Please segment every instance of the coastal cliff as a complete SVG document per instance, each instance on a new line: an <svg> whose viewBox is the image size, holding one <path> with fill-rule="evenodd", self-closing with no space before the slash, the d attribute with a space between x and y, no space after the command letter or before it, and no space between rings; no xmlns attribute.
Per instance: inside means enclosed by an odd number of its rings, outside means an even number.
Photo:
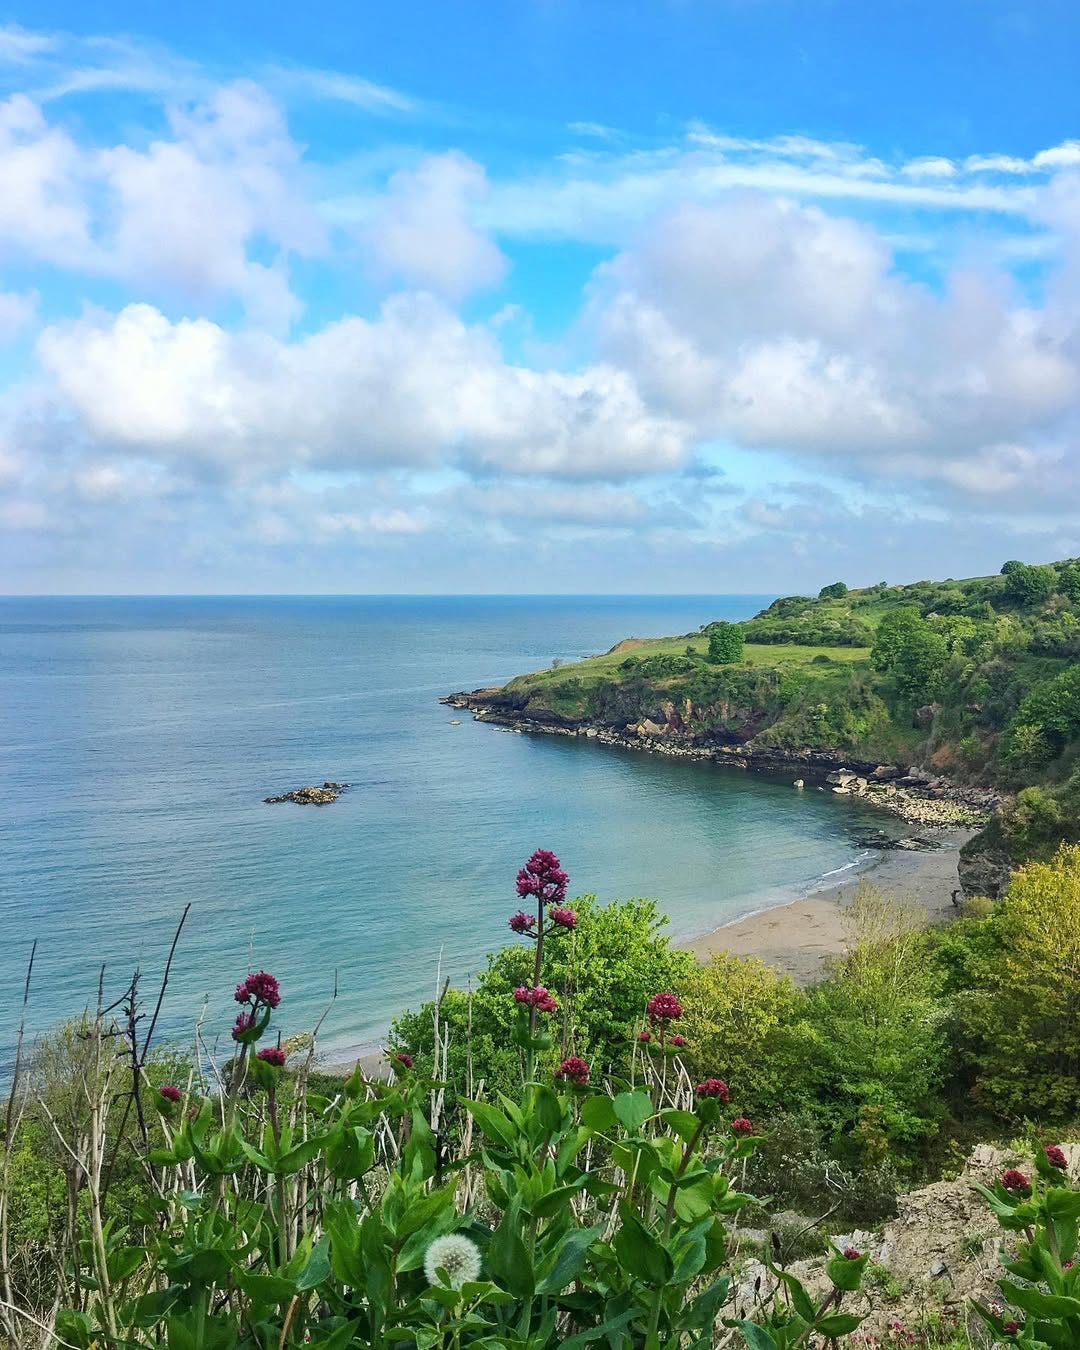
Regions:
<svg viewBox="0 0 1080 1350"><path fill-rule="evenodd" d="M805 785L858 796L923 825L986 825L965 848L961 876L967 892L998 893L1016 861L1045 856L1077 834L1080 790L1080 563L1071 560L1041 567L1008 562L998 576L850 590L838 582L816 597L784 596L744 624L711 623L678 638L625 640L603 654L516 677L503 686L449 694L442 702L471 712L476 719L525 732L581 737L615 747L710 760L745 769L790 768Z"/></svg>

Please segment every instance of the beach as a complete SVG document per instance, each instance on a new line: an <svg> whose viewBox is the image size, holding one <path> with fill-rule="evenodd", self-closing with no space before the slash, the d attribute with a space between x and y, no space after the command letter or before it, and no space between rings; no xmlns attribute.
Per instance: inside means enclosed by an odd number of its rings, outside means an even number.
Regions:
<svg viewBox="0 0 1080 1350"><path fill-rule="evenodd" d="M941 923L956 915L951 893L958 888L957 867L960 847L972 833L969 829L939 831L936 837L937 847L927 850L883 850L864 867L806 897L762 911L680 944L703 961L719 951L745 957L752 956L789 973L799 984L808 984L821 977L824 959L843 952L847 935L844 913L862 884L871 883L890 898L925 910L930 923Z"/></svg>

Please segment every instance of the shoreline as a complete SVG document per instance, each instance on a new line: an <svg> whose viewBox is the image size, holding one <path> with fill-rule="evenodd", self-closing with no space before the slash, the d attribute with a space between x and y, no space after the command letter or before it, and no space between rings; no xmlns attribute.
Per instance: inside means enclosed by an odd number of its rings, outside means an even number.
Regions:
<svg viewBox="0 0 1080 1350"><path fill-rule="evenodd" d="M876 884L890 898L926 911L928 924L946 923L957 915L950 894L960 886L957 874L960 848L973 831L964 827L938 830L932 846L924 849L871 849L868 857L848 864L839 880L817 879L806 893L748 913L700 936L678 939L672 946L693 953L702 964L717 953L756 958L790 976L799 985L811 984L821 977L827 959L844 953L847 934L844 915L862 883ZM328 1050L323 1072L348 1074L358 1061L368 1076L387 1077L387 1061L382 1048L368 1044L349 1050Z"/></svg>

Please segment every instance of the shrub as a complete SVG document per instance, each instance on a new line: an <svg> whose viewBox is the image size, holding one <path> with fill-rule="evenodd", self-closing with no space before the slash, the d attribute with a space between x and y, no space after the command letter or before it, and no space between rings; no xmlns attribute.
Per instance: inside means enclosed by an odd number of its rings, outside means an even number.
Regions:
<svg viewBox="0 0 1080 1350"><path fill-rule="evenodd" d="M708 651L708 660L714 664L726 664L741 661L743 654L744 634L743 625L722 621L710 627Z"/></svg>

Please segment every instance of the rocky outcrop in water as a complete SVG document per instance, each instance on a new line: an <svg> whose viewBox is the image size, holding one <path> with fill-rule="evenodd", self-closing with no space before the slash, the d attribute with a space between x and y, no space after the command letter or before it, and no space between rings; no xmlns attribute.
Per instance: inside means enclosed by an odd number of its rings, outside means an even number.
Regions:
<svg viewBox="0 0 1080 1350"><path fill-rule="evenodd" d="M265 798L264 802L268 804L291 802L304 805L308 804L319 805L329 804L337 800L340 795L349 788L350 784L333 782L327 779L321 787L310 785L289 791L282 794Z"/></svg>

